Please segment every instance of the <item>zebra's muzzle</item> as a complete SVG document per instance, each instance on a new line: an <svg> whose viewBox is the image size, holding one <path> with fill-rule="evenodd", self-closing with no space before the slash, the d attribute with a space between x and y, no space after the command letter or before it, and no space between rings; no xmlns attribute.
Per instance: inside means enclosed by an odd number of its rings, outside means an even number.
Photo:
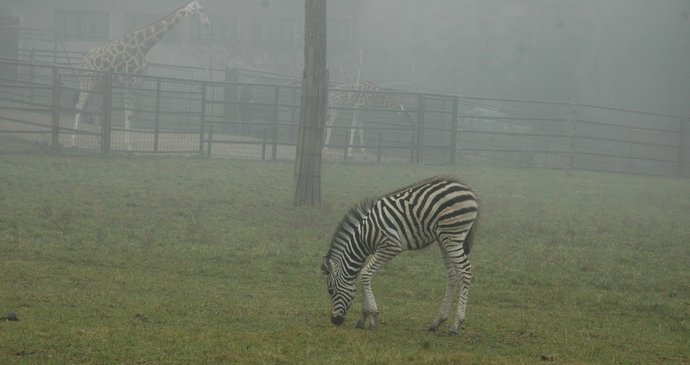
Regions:
<svg viewBox="0 0 690 365"><path fill-rule="evenodd" d="M344 322L345 318L344 316L338 315L332 315L331 317L331 321L334 325L338 326L342 324Z"/></svg>

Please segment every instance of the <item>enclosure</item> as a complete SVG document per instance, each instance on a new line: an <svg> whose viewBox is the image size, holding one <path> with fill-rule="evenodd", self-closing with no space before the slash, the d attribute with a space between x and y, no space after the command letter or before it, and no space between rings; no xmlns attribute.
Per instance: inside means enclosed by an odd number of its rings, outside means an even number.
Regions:
<svg viewBox="0 0 690 365"><path fill-rule="evenodd" d="M404 107L404 113L376 103L359 108L349 105L333 106L341 111L333 126L333 137L326 146L324 158L328 160L351 160L375 162L454 163L460 159L489 160L515 166L606 171L687 177L690 160L688 117L563 102L522 100L406 92L398 90L384 90L379 93ZM137 88L133 124L130 130L124 130L124 116L122 75L90 71L105 87L95 91L78 127L74 129L75 101L79 91L79 78L85 71L70 67L3 60L0 65L4 71L0 83L0 133L24 140L91 151L169 154L196 154L211 158L282 160L294 158L299 110L300 86L282 77L265 77L261 83L240 81L236 70L226 70L225 82L152 76L142 76ZM354 109L359 109L364 118L363 129L354 128L352 118ZM124 137L129 132L133 142L127 146ZM332 85L330 93L338 92L338 85Z"/></svg>

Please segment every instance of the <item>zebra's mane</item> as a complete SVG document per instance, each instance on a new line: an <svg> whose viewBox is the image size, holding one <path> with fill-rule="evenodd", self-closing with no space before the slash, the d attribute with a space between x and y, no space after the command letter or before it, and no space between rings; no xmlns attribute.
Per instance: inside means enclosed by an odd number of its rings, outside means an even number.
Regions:
<svg viewBox="0 0 690 365"><path fill-rule="evenodd" d="M339 224L338 227L334 233L332 242L326 257L331 258L333 251L335 238L340 232L350 230L354 226L358 226L369 214L377 199L373 198L367 198L354 205L344 217Z"/></svg>
<svg viewBox="0 0 690 365"><path fill-rule="evenodd" d="M414 183L403 187L396 190L384 196L391 196L407 190L415 187L438 182L442 181L453 182L460 184L467 187L467 184L454 177L450 176L441 175L437 175Z"/></svg>

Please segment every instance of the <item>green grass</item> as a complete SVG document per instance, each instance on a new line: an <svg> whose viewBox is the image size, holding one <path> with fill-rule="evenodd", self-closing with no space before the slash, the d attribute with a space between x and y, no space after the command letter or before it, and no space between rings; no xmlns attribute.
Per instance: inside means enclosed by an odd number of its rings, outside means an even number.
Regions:
<svg viewBox="0 0 690 365"><path fill-rule="evenodd" d="M472 165L444 166L326 164L323 173L323 207L292 207L293 163L160 158L133 159L39 154L0 156L0 314L15 310L20 322L0 322L0 363L87 363L400 364L669 363L690 363L690 181L677 179L543 170L522 170ZM334 228L351 204L367 196L376 196L434 174L453 174L473 186L480 196L482 216L471 259L475 269L466 322L457 338L425 332L440 305L445 280L438 248L404 253L374 277L374 288L381 311L377 333L354 329L360 303L359 295L344 326L334 328L328 320L329 305L320 265Z"/></svg>

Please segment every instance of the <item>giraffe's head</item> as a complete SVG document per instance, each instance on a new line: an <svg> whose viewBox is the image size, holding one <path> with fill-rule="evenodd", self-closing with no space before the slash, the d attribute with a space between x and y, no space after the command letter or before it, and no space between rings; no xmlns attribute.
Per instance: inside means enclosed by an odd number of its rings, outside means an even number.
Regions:
<svg viewBox="0 0 690 365"><path fill-rule="evenodd" d="M201 0L192 0L188 5L184 7L185 15L195 16L201 23L208 26L212 25L210 21L204 10L204 8L200 1Z"/></svg>

